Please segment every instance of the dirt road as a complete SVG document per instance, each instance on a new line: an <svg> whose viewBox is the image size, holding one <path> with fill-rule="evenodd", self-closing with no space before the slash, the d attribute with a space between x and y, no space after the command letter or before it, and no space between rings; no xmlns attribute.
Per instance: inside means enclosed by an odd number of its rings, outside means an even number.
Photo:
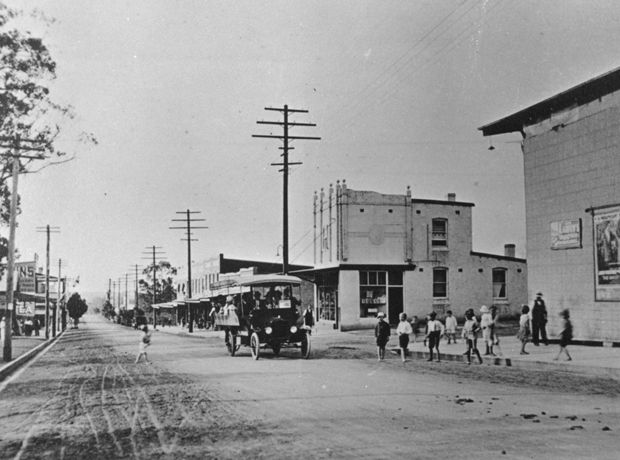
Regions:
<svg viewBox="0 0 620 460"><path fill-rule="evenodd" d="M136 332L90 316L79 330L69 330L59 342L10 381L0 384L0 458L102 459L106 458L219 459L307 459L340 458L355 459L459 457L463 458L616 459L620 450L620 416L617 382L558 374L537 375L523 371L452 363L435 364L413 360L403 365L396 359L378 364L372 354L315 343L314 359L298 360L299 350L283 350L279 359L266 352L255 362L245 348L231 359L219 339L198 339L155 333L148 355L156 364L133 364L139 336Z"/></svg>

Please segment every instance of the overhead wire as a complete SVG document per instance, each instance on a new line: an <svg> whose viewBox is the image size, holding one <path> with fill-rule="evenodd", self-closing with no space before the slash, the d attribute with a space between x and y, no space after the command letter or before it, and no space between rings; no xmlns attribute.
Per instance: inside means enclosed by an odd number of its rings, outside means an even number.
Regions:
<svg viewBox="0 0 620 460"><path fill-rule="evenodd" d="M382 105L390 99L388 98L401 90L401 84L405 81L410 82L421 75L457 47L465 40L470 37L472 33L471 29L477 29L488 22L499 14L503 8L497 9L501 5L506 6L505 0L499 0L487 13L496 12L491 16L485 16L466 28L458 35L453 39L447 43L439 50L412 71L401 78L396 87L384 94L380 101L360 111L352 117L342 121L338 124L327 129L330 131L340 130L351 125L362 116ZM452 45L448 50L444 52L450 45Z"/></svg>
<svg viewBox="0 0 620 460"><path fill-rule="evenodd" d="M378 81L401 61L428 37L441 26L469 0L464 0L455 8L405 52L400 56L367 86L359 93L354 97L358 100L350 107L346 109L345 114L356 108L357 106L396 76L400 72L430 46L458 23L467 14L483 0L477 0L441 32L428 43L423 48L419 50L405 62L388 75L384 80L372 89L368 94L364 94ZM354 99L344 104L343 107L328 117L325 121L329 121L343 111Z"/></svg>

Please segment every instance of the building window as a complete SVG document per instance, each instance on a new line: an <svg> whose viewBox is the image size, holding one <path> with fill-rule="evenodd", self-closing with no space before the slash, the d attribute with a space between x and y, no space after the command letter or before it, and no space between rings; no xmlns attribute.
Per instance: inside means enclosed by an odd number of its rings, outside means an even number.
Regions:
<svg viewBox="0 0 620 460"><path fill-rule="evenodd" d="M360 271L360 317L376 317L379 312L387 314L387 273L384 271Z"/></svg>
<svg viewBox="0 0 620 460"><path fill-rule="evenodd" d="M432 219L432 245L433 249L443 248L447 248L448 230L447 226L448 222L446 219Z"/></svg>
<svg viewBox="0 0 620 460"><path fill-rule="evenodd" d="M434 268L433 271L433 298L448 298L448 268Z"/></svg>
<svg viewBox="0 0 620 460"><path fill-rule="evenodd" d="M493 299L507 299L506 290L506 274L507 270L503 268L497 268L492 270L493 290Z"/></svg>

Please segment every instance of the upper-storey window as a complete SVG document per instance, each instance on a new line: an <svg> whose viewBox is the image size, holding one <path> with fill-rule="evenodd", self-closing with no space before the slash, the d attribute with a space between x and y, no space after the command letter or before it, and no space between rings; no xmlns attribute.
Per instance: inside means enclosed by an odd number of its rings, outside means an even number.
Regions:
<svg viewBox="0 0 620 460"><path fill-rule="evenodd" d="M493 288L493 299L507 299L506 288L506 274L507 270L503 268L496 268L492 270Z"/></svg>
<svg viewBox="0 0 620 460"><path fill-rule="evenodd" d="M433 249L442 248L447 248L448 244L448 223L447 219L432 219L432 235L431 242Z"/></svg>

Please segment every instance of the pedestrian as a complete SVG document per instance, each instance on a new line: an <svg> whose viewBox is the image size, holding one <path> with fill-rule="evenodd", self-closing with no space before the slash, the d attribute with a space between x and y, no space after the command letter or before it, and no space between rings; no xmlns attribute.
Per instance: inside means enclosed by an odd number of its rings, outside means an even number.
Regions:
<svg viewBox="0 0 620 460"><path fill-rule="evenodd" d="M445 322L445 334L448 340L448 344L452 342L456 345L456 333L458 325L456 318L453 314L451 310L447 310L447 316Z"/></svg>
<svg viewBox="0 0 620 460"><path fill-rule="evenodd" d="M547 314L546 304L542 298L542 292L537 292L536 296L537 296L531 311L531 323L532 341L535 346L538 346L541 339L545 345L548 345L547 332L546 334Z"/></svg>
<svg viewBox="0 0 620 460"><path fill-rule="evenodd" d="M413 343L416 343L417 338L420 333L420 326L419 322L418 317L414 315L412 318L411 322L412 330Z"/></svg>
<svg viewBox="0 0 620 460"><path fill-rule="evenodd" d="M35 317L33 320L33 329L36 337L40 335L39 330L40 332L40 324L39 320Z"/></svg>
<svg viewBox="0 0 620 460"><path fill-rule="evenodd" d="M525 355L529 354L525 349L526 343L530 340L531 334L531 321L529 313L529 305L523 305L521 311L522 313L519 322L519 329L517 337L522 343L520 354Z"/></svg>
<svg viewBox="0 0 620 460"><path fill-rule="evenodd" d="M484 355L487 356L492 355L492 347L491 338L492 332L491 328L492 322L492 317L489 309L486 305L482 305L480 309L481 314L481 318L480 325L482 330L482 334L483 340L485 344L485 351Z"/></svg>
<svg viewBox="0 0 620 460"><path fill-rule="evenodd" d="M444 330L444 326L440 321L436 319L436 312L431 312L428 316L429 320L427 322L427 334L425 340L429 341L428 342L428 346L430 354L430 358L426 361L433 362L433 350L436 350L437 354L437 362L440 362L439 343Z"/></svg>
<svg viewBox="0 0 620 460"><path fill-rule="evenodd" d="M468 362L468 365L471 365L471 353L474 352L478 358L480 364L484 363L477 348L477 340L480 327L474 315L474 311L471 308L465 311L465 316L466 320L462 332L462 339L466 341L467 349L466 354Z"/></svg>
<svg viewBox="0 0 620 460"><path fill-rule="evenodd" d="M428 328L428 324L431 319L430 320L430 315L426 315L425 324L424 336L423 345L425 347L427 346L428 338L428 332L429 332Z"/></svg>
<svg viewBox="0 0 620 460"><path fill-rule="evenodd" d="M139 351L134 364L137 364L142 356L144 356L145 361L150 364L152 363L148 360L147 353L147 349L150 345L151 339L151 333L148 329L147 325L142 326L142 332L139 345Z"/></svg>
<svg viewBox="0 0 620 460"><path fill-rule="evenodd" d="M404 312L399 315L400 322L397 327L396 331L398 336L399 342L399 346L401 350L401 358L403 363L406 362L406 357L408 349L409 340L409 336L412 332L411 324L407 320L407 316Z"/></svg>
<svg viewBox="0 0 620 460"><path fill-rule="evenodd" d="M572 324L570 320L570 314L568 309L565 309L560 312L561 322L561 329L557 336L560 338L560 350L557 356L554 360L558 360L563 351L566 354L568 362L569 361L573 360L568 352L567 347L570 343L573 337L573 329Z"/></svg>
<svg viewBox="0 0 620 460"><path fill-rule="evenodd" d="M33 323L31 319L29 318L27 318L24 323L24 334L28 337L32 336L33 328Z"/></svg>
<svg viewBox="0 0 620 460"><path fill-rule="evenodd" d="M389 339L391 332L390 327L388 323L384 321L385 314L381 312L376 315L378 320L378 321L375 327L375 334L377 347L377 351L378 361L383 361L385 357L385 348Z"/></svg>
<svg viewBox="0 0 620 460"><path fill-rule="evenodd" d="M495 347L499 356L503 356L499 344L500 343L499 339L498 330L499 326L498 321L499 316L497 312L498 312L498 308L495 306L491 306L490 310L491 312L491 326L490 324L491 332L491 340L490 349L491 355L496 356L494 353L494 349Z"/></svg>
<svg viewBox="0 0 620 460"><path fill-rule="evenodd" d="M312 327L314 326L314 320L312 308L310 305L307 305L303 315L304 320L304 324L307 329L309 335L311 335L312 331Z"/></svg>

